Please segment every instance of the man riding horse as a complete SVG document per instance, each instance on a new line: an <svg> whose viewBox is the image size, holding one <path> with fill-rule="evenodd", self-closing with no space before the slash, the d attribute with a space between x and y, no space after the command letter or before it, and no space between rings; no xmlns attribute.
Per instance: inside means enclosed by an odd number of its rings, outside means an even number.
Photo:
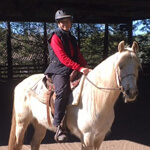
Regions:
<svg viewBox="0 0 150 150"><path fill-rule="evenodd" d="M67 141L67 137L66 133L62 127L60 125L65 113L66 107L68 101L68 97L70 92L70 82L69 77L72 71L75 70L79 72L81 72L85 75L88 74L89 70L87 67L87 64L85 60L80 51L79 47L78 47L76 38L72 35L71 34L70 30L72 25L73 18L71 14L66 10L65 9L61 9L56 12L55 17L56 22L58 26L58 28L53 31L50 35L49 40L48 38L48 43L50 58L50 63L48 67L45 72L45 76L46 75L51 78L55 87L56 96L55 103L54 121L53 123L55 127L56 125L56 133L54 139L58 142L63 142Z"/></svg>

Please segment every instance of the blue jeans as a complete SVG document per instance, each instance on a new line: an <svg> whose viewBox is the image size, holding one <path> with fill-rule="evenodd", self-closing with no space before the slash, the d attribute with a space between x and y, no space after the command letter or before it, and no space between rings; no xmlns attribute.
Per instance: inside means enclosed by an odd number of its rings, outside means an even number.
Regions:
<svg viewBox="0 0 150 150"><path fill-rule="evenodd" d="M53 124L56 126L60 125L61 122L65 114L66 108L68 101L69 94L71 91L70 87L70 83L69 76L56 75L52 75L51 77L54 85L55 87L56 96L55 103L54 121Z"/></svg>

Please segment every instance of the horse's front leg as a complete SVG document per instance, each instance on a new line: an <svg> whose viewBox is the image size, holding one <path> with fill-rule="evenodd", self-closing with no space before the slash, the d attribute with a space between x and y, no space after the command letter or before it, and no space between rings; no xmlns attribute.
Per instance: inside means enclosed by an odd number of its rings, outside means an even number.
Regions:
<svg viewBox="0 0 150 150"><path fill-rule="evenodd" d="M91 132L86 132L88 133L84 133L81 141L82 141L81 150L92 150L93 148L93 143L94 145L93 141L93 137Z"/></svg>
<svg viewBox="0 0 150 150"><path fill-rule="evenodd" d="M90 133L85 133L83 136L82 141L82 145L81 150L99 150L100 146L102 143L105 137L105 136L98 137L93 134L95 133L92 133L88 132Z"/></svg>
<svg viewBox="0 0 150 150"><path fill-rule="evenodd" d="M104 137L98 138L94 140L94 150L99 150L99 149L101 145L104 140L105 136Z"/></svg>
<svg viewBox="0 0 150 150"><path fill-rule="evenodd" d="M81 150L93 150L92 147L85 147L83 143L82 145Z"/></svg>

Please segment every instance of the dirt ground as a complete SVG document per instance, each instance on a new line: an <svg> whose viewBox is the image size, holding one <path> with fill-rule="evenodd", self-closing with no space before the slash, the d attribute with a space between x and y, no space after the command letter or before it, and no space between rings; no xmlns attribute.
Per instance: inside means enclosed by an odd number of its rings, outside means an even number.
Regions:
<svg viewBox="0 0 150 150"><path fill-rule="evenodd" d="M101 146L99 150L150 150L150 147L144 145L129 141L125 140L115 140L113 141L104 141ZM75 142L71 143L57 144L41 144L40 149L41 150L80 150L81 143L79 142ZM28 145L23 145L23 149L21 150L30 150L30 146ZM6 146L2 146L1 145L0 150L6 150L9 148Z"/></svg>

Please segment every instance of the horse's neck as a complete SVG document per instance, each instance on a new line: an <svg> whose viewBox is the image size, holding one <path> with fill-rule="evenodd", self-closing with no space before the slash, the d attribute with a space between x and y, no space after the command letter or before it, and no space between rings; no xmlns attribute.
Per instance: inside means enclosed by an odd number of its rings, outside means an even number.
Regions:
<svg viewBox="0 0 150 150"><path fill-rule="evenodd" d="M116 76L114 64L114 60L116 57L116 55L114 55L110 57L97 66L93 71L93 74L92 72L90 76L89 74L89 78L91 78L91 80L95 80L96 84L99 85L107 87L115 87L115 88L117 87Z"/></svg>
<svg viewBox="0 0 150 150"><path fill-rule="evenodd" d="M116 56L114 56L106 60L96 67L88 76L89 80L90 80L99 87L104 88L115 88L119 87L117 85L114 64L114 58L112 58ZM115 102L118 97L120 93L120 91L114 90L103 90L96 87L89 82L85 79L85 85L86 85L84 89L85 93L84 98L85 94L87 98L90 102L89 103L95 107L97 107L97 111L101 111L98 109L102 109L102 107L109 107L107 106L113 107ZM88 97L88 96L92 98L90 100Z"/></svg>

